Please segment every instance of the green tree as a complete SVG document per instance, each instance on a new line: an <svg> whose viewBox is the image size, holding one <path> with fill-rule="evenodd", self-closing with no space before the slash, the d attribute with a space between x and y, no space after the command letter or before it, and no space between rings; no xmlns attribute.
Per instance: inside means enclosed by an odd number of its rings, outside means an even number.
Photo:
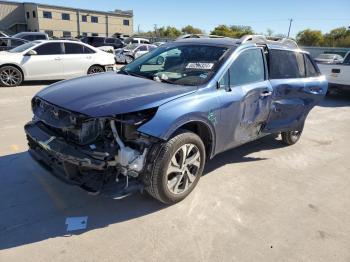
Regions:
<svg viewBox="0 0 350 262"><path fill-rule="evenodd" d="M245 35L250 35L254 34L254 32L250 26L242 26L232 25L231 27L230 25L230 30L232 31L235 38L239 38Z"/></svg>
<svg viewBox="0 0 350 262"><path fill-rule="evenodd" d="M184 27L181 30L183 34L202 34L204 33L201 29L193 27L194 26L188 25Z"/></svg>
<svg viewBox="0 0 350 262"><path fill-rule="evenodd" d="M156 35L160 37L164 37L173 38L179 37L181 35L181 31L174 27L168 26L166 27L162 27L157 30Z"/></svg>
<svg viewBox="0 0 350 262"><path fill-rule="evenodd" d="M302 31L297 34L296 39L299 45L306 46L322 46L324 41L324 38L321 31L317 30L316 30L307 29Z"/></svg>
<svg viewBox="0 0 350 262"><path fill-rule="evenodd" d="M250 26L240 26L234 25L230 26L224 25L220 25L216 27L215 27L211 34L216 35L222 36L235 38L239 38L245 35L254 34L254 32Z"/></svg>
<svg viewBox="0 0 350 262"><path fill-rule="evenodd" d="M332 30L328 33L324 35L324 44L325 46L344 47L349 47L350 45L349 39L350 37L350 31L345 27L340 27Z"/></svg>

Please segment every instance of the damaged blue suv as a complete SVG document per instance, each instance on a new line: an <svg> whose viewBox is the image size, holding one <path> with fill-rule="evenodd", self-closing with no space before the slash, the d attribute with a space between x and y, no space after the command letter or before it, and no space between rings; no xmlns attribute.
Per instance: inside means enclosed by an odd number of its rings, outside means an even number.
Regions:
<svg viewBox="0 0 350 262"><path fill-rule="evenodd" d="M77 185L91 193L106 195L117 199L144 188L150 195L164 203L175 203L185 198L196 186L203 172L205 162L219 153L269 134L281 134L283 142L288 145L296 144L302 133L305 120L309 112L326 95L327 83L308 53L301 51L292 40L269 41L260 36L247 36L238 40L225 38L219 39L186 39L166 44L139 58L116 73L104 73L56 83L39 92L32 100L33 119L25 127L30 152L34 159L50 168L53 174L70 184Z"/></svg>

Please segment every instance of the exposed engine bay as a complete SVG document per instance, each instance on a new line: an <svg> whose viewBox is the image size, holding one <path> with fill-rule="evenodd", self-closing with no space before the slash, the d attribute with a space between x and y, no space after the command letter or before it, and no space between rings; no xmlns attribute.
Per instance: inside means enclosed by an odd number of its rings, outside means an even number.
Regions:
<svg viewBox="0 0 350 262"><path fill-rule="evenodd" d="M151 109L110 117L94 118L60 108L45 101L35 96L32 101L32 109L35 117L25 127L31 154L35 159L49 167L53 167L52 171L60 171L56 175L65 181L79 186L93 194L97 194L110 191L107 195L112 195L118 198L128 194L131 190L142 189L141 176L146 170L148 154L154 145L158 143L159 139L137 132L137 128L152 118L156 114L156 109Z"/></svg>

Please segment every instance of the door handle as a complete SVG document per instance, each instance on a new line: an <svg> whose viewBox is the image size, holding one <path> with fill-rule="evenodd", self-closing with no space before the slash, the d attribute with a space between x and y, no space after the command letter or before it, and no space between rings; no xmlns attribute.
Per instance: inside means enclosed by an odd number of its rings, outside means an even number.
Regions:
<svg viewBox="0 0 350 262"><path fill-rule="evenodd" d="M332 69L331 72L334 73L340 73L342 71L339 69Z"/></svg>
<svg viewBox="0 0 350 262"><path fill-rule="evenodd" d="M262 97L266 97L272 95L272 91L264 91L259 95Z"/></svg>
<svg viewBox="0 0 350 262"><path fill-rule="evenodd" d="M90 59L92 58L92 56L88 56L85 58Z"/></svg>
<svg viewBox="0 0 350 262"><path fill-rule="evenodd" d="M56 57L54 60L58 61L62 59L60 57Z"/></svg>

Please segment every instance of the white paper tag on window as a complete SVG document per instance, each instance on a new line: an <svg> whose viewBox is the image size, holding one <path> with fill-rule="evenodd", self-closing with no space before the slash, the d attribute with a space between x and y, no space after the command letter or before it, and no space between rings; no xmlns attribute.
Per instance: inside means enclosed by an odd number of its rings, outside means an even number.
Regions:
<svg viewBox="0 0 350 262"><path fill-rule="evenodd" d="M185 67L188 69L192 69L207 70L211 70L213 68L214 64L215 63L190 63Z"/></svg>

